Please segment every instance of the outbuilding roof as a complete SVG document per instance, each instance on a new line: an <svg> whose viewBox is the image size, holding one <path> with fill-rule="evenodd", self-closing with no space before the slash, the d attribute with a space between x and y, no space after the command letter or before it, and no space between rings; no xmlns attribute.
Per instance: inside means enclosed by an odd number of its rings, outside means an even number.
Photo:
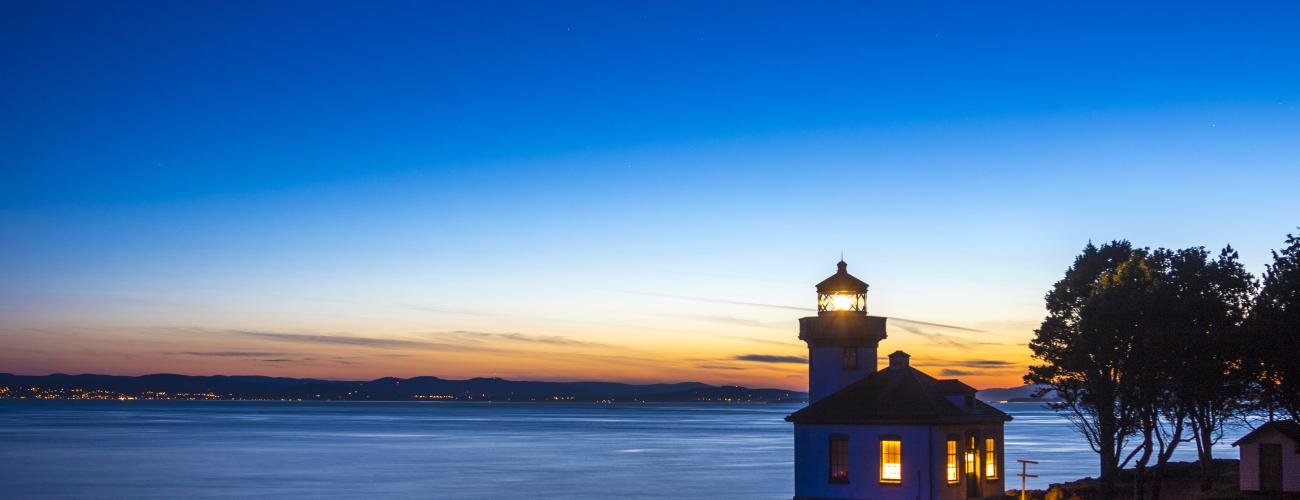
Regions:
<svg viewBox="0 0 1300 500"><path fill-rule="evenodd" d="M1271 430L1275 430L1288 438L1294 442L1300 445L1300 423L1290 420L1284 420L1280 421L1271 421L1264 424L1242 437L1231 445L1236 446L1253 441L1259 438L1264 434ZM1300 448L1296 451L1300 452Z"/></svg>
<svg viewBox="0 0 1300 500"><path fill-rule="evenodd" d="M939 380L905 364L892 366L876 372L786 417L787 421L800 424L848 425L863 424L937 424L1011 421L1011 416L974 398L975 389L955 379Z"/></svg>

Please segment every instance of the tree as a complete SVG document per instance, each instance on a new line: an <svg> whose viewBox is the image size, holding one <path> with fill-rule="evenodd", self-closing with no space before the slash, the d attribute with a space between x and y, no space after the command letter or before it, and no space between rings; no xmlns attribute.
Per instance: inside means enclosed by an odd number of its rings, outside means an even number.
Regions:
<svg viewBox="0 0 1300 500"><path fill-rule="evenodd" d="M1161 439L1163 418L1168 415L1169 361L1161 352L1170 341L1169 329L1161 320L1166 309L1162 271L1169 252L1162 250L1150 253L1145 250L1136 250L1113 271L1101 275L1080 315L1080 328L1112 339L1113 345L1121 348L1114 353L1122 365L1116 396L1120 406L1128 408L1132 416L1132 430L1139 439L1116 468L1122 469L1137 456L1134 467L1133 499L1144 499L1148 465L1159 441L1159 458L1164 456L1166 440Z"/></svg>
<svg viewBox="0 0 1300 500"><path fill-rule="evenodd" d="M1063 401L1054 407L1072 421L1100 456L1102 494L1112 496L1117 472L1132 462L1135 470L1133 498L1145 498L1149 464L1155 458L1153 493L1158 499L1163 469L1180 443L1196 440L1205 478L1211 477L1211 449L1221 436L1224 422L1237 412L1242 394L1240 337L1255 281L1238 261L1237 253L1228 246L1212 261L1204 248L1146 250L1133 248L1126 242L1115 242L1099 248L1089 245L1047 296L1048 314L1029 347L1044 364L1031 367L1025 381L1049 385L1060 391Z"/></svg>
<svg viewBox="0 0 1300 500"><path fill-rule="evenodd" d="M1161 364L1167 372L1169 399L1176 412L1186 416L1196 447L1202 475L1202 490L1209 490L1213 481L1212 448L1221 438L1224 424L1243 409L1240 402L1246 397L1247 376L1242 371L1244 324L1255 286L1255 280L1239 261L1237 252L1228 245L1212 261L1203 246L1166 253L1160 316L1173 335L1161 343L1159 357L1171 361Z"/></svg>
<svg viewBox="0 0 1300 500"><path fill-rule="evenodd" d="M1271 420L1275 409L1280 409L1288 413L1293 420L1300 421L1300 357L1295 353L1300 353L1300 237L1288 233L1285 248L1273 252L1274 262L1268 266L1251 314L1250 324L1253 336L1248 357L1260 399L1259 404L1267 409Z"/></svg>
<svg viewBox="0 0 1300 500"><path fill-rule="evenodd" d="M1084 436L1093 450L1099 454L1102 495L1113 496L1120 465L1119 458L1136 426L1136 412L1124 391L1134 386L1128 381L1132 333L1122 326L1124 313L1110 310L1109 305L1125 306L1121 296L1132 292L1123 285L1136 280L1140 270L1131 267L1121 275L1114 274L1123 264L1129 263L1136 254L1128 241L1115 241L1098 247L1089 243L1045 298L1048 313L1029 345L1035 357L1045 363L1030 367L1025 379L1027 383L1045 384L1057 390L1062 400L1052 407L1065 415ZM1102 285L1103 276L1108 276L1109 285Z"/></svg>

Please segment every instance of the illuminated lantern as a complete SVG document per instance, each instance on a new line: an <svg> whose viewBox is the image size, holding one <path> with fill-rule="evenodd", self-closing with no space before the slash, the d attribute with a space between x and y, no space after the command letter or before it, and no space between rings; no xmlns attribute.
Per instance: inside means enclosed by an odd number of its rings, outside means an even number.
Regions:
<svg viewBox="0 0 1300 500"><path fill-rule="evenodd" d="M816 285L818 297L818 314L837 313L855 313L863 315L867 314L867 302L866 297L868 286L865 282L847 273L847 265L843 260L837 263L838 270L835 274Z"/></svg>
<svg viewBox="0 0 1300 500"><path fill-rule="evenodd" d="M805 341L809 348L809 401L815 401L875 372L878 342L886 338L885 326L886 318L867 315L867 283L849 274L846 263L841 260L837 265L837 272L816 285L818 315L800 319L800 339Z"/></svg>

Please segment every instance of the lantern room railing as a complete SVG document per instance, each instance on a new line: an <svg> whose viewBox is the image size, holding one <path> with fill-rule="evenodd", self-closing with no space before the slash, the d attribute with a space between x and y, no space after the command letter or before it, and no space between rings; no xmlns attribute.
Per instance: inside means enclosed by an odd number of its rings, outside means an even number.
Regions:
<svg viewBox="0 0 1300 500"><path fill-rule="evenodd" d="M822 313L844 311L848 312L867 313L867 307L866 292L833 292L831 293L818 293L818 312Z"/></svg>

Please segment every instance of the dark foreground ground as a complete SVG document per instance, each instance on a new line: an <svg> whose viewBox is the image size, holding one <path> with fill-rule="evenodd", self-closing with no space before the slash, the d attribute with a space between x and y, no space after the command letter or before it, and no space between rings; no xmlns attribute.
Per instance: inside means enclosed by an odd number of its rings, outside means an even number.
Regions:
<svg viewBox="0 0 1300 500"><path fill-rule="evenodd" d="M1223 499L1300 499L1300 495L1265 495L1241 492L1238 488L1238 460L1218 459L1213 461L1216 473L1212 488L1208 491L1200 491L1199 465L1195 462L1172 462L1166 465L1160 499L1196 500ZM1047 490L1028 490L1026 497L1038 500L1100 500L1098 479L1089 477L1080 480L1053 485ZM1116 499L1134 499L1133 471L1126 468L1121 474ZM1020 490L1007 490L1006 497L1019 498ZM1150 477L1147 482L1146 495L1151 498Z"/></svg>

